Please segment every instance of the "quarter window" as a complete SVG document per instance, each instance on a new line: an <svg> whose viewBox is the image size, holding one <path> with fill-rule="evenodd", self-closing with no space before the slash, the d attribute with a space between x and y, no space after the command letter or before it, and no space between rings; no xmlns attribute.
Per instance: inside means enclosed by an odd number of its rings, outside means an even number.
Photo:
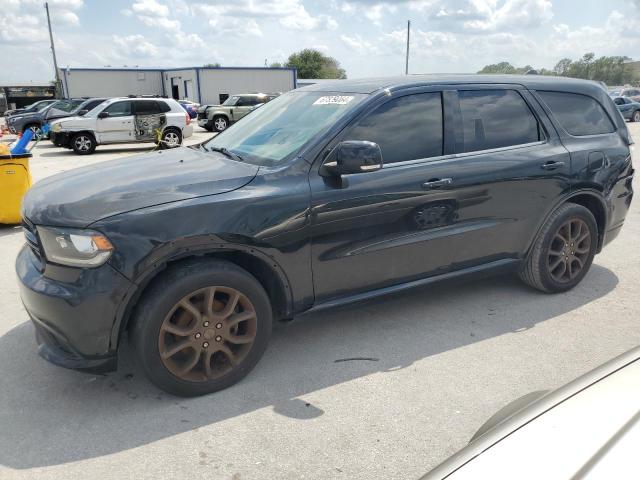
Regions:
<svg viewBox="0 0 640 480"><path fill-rule="evenodd" d="M538 121L520 94L513 90L475 90L473 91L459 91L460 106L462 119L462 152L470 152L532 143L541 140L542 136Z"/></svg>
<svg viewBox="0 0 640 480"><path fill-rule="evenodd" d="M539 91L538 93L551 110L556 118L567 132L574 136L585 136L590 135L605 134L614 132L615 128L611 120L600 104L594 99L585 95L560 92L553 92Z"/></svg>
<svg viewBox="0 0 640 480"><path fill-rule="evenodd" d="M344 140L364 140L377 143L381 149L384 163L393 163L439 156L443 155L443 118L441 93L437 92L409 95L388 101L360 120L346 132Z"/></svg>
<svg viewBox="0 0 640 480"><path fill-rule="evenodd" d="M110 117L114 117L127 116L131 115L131 101L123 101L121 102L117 102L110 105L106 107L103 111L109 114Z"/></svg>

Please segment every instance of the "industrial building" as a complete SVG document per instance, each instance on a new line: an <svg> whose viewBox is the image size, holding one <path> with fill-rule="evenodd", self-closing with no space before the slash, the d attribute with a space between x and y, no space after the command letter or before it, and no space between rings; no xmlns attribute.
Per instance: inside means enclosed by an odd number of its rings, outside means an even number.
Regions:
<svg viewBox="0 0 640 480"><path fill-rule="evenodd" d="M297 87L297 69L289 68L244 67L196 67L163 69L155 68L106 68L63 68L59 71L65 98L90 96L105 97L136 95L160 95L182 100L187 99L198 103L211 104L221 103L230 95L240 93L265 93L289 91Z"/></svg>

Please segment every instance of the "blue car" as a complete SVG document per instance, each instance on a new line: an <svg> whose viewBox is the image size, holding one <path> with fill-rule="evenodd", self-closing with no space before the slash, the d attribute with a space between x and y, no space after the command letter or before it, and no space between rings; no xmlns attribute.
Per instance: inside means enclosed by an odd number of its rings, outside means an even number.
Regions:
<svg viewBox="0 0 640 480"><path fill-rule="evenodd" d="M189 115L191 119L195 119L197 116L197 112L196 110L199 105L189 101L179 100L178 101L178 102Z"/></svg>
<svg viewBox="0 0 640 480"><path fill-rule="evenodd" d="M622 115L625 119L634 122L640 122L640 102L636 102L632 98L620 96L613 98L615 104Z"/></svg>

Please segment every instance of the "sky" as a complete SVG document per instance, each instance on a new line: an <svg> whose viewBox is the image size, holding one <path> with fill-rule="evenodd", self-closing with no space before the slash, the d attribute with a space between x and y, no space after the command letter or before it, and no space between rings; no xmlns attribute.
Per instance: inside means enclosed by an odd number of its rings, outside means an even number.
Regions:
<svg viewBox="0 0 640 480"><path fill-rule="evenodd" d="M552 67L562 57L577 58L588 52L604 55L624 55L640 60L640 0L261 0L49 0L59 66L84 67L123 66L166 67L195 66L218 62L224 66L255 66L285 61L288 55L303 48L315 48L337 59L351 78L404 74L407 19L411 19L410 73L442 73L475 72L487 64L508 61L517 66ZM43 0L0 0L0 84L49 82L54 76Z"/></svg>

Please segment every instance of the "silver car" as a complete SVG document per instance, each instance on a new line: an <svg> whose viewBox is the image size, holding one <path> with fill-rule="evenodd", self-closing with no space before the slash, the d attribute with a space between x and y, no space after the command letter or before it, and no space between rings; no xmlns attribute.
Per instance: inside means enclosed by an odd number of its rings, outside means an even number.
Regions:
<svg viewBox="0 0 640 480"><path fill-rule="evenodd" d="M638 455L640 444L640 346L616 358L553 392L535 392L512 402L489 419L472 438L470 444L430 472L421 480L515 479L522 480L563 479L617 479L638 478Z"/></svg>

